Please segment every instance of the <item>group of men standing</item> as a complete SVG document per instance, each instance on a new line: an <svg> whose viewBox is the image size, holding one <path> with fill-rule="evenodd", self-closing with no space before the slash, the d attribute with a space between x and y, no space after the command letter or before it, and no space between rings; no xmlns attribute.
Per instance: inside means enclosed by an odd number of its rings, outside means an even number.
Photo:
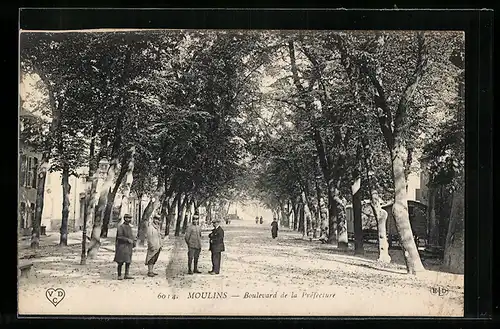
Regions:
<svg viewBox="0 0 500 329"><path fill-rule="evenodd" d="M187 229L184 237L188 248L188 274L201 273L198 268L198 261L201 251L201 229L199 225L199 217L196 213L192 220L192 224ZM220 219L216 219L212 221L214 228L209 235L210 242L209 249L211 252L212 268L208 273L213 275L220 273L221 253L225 251L224 238L224 231L220 225Z"/></svg>
<svg viewBox="0 0 500 329"><path fill-rule="evenodd" d="M118 280L129 279L133 279L129 272L133 251L136 246L136 238L134 237L130 223L132 218L130 214L124 214L123 223L117 227L115 255L114 260L118 265L117 270ZM154 215L152 222L147 229L147 251L145 264L148 268L147 276L153 277L159 274L153 271L163 246L163 241L160 232L161 219L159 215ZM199 224L199 216L196 212L192 219L192 223L187 229L184 238L188 248L188 274L201 273L198 268L198 262L201 251L201 243L202 233ZM215 218L212 222L214 228L208 236L210 241L209 246L211 253L212 268L208 273L213 275L220 274L221 253L225 251L224 238L224 231L220 225L220 220ZM122 277L122 268L125 263L125 273Z"/></svg>

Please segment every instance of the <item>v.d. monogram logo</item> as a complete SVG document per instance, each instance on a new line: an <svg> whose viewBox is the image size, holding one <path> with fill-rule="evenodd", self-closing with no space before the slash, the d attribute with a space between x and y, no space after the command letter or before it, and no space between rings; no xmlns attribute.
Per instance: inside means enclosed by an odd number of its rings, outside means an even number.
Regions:
<svg viewBox="0 0 500 329"><path fill-rule="evenodd" d="M46 295L47 299L55 306L56 306L64 299L65 295L65 291L61 288L53 289L55 288L49 288L48 290L47 288Z"/></svg>

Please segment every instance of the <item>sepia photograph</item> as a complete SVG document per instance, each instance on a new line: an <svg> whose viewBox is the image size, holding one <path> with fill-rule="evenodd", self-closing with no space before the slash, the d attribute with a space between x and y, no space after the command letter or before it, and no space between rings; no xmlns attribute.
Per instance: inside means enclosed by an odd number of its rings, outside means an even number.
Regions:
<svg viewBox="0 0 500 329"><path fill-rule="evenodd" d="M289 316L373 316L464 317L465 167L465 35L464 31L400 30L251 30L99 29L91 30L19 30L18 259L18 316Z"/></svg>

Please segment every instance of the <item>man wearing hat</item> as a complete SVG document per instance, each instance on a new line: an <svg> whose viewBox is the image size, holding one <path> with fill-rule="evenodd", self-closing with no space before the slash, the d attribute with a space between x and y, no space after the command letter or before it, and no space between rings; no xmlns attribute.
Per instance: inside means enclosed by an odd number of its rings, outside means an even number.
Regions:
<svg viewBox="0 0 500 329"><path fill-rule="evenodd" d="M278 235L278 223L276 218L273 218L273 220L271 224L271 228L272 238L275 239Z"/></svg>
<svg viewBox="0 0 500 329"><path fill-rule="evenodd" d="M151 277L159 275L153 271L155 263L157 262L160 252L162 248L162 239L160 233L160 222L161 224L160 216L156 213L153 217L153 222L148 226L147 233L147 240L148 246L145 263L148 267L148 276Z"/></svg>
<svg viewBox="0 0 500 329"><path fill-rule="evenodd" d="M114 261L118 263L117 273L118 275L118 280L127 279L134 279L129 274L129 269L131 261L133 250L135 246L136 242L134 237L132 231L130 224L132 217L130 214L125 214L123 218L124 222L118 226L116 236L116 241L115 254ZM126 276L122 277L122 268L124 262L125 264L125 275Z"/></svg>
<svg viewBox="0 0 500 329"><path fill-rule="evenodd" d="M220 270L221 256L221 252L225 251L224 240L224 230L220 226L220 219L216 219L212 221L214 228L209 235L210 241L210 246L212 265L212 270L208 272L213 275L219 274Z"/></svg>
<svg viewBox="0 0 500 329"><path fill-rule="evenodd" d="M188 274L201 273L198 269L198 261L201 250L201 229L198 224L199 220L199 216L196 211L193 216L191 225L187 229L185 235L185 240L187 244L188 248ZM192 265L194 259L194 271L192 271Z"/></svg>

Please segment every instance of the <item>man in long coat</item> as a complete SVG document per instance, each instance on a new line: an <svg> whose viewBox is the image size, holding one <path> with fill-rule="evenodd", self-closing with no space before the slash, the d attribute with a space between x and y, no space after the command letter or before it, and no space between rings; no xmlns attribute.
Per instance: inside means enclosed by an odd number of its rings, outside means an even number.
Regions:
<svg viewBox="0 0 500 329"><path fill-rule="evenodd" d="M118 269L117 267L118 276L118 280L127 279L134 279L129 274L129 269L132 257L133 249L135 247L136 241L131 228L130 224L132 216L129 214L125 214L123 218L124 222L118 226L116 236L116 244L114 261L118 263ZM122 277L122 267L125 262L125 275L126 276Z"/></svg>
<svg viewBox="0 0 500 329"><path fill-rule="evenodd" d="M153 271L155 263L157 262L160 253L163 245L163 243L160 232L160 224L161 220L159 215L155 214L153 218L153 222L148 226L147 233L147 240L148 246L145 263L148 267L148 276L151 277L159 275Z"/></svg>
<svg viewBox="0 0 500 329"><path fill-rule="evenodd" d="M192 223L188 227L185 234L185 240L187 244L188 248L188 274L201 273L198 269L198 261L201 250L201 229L198 224L199 218L199 214L195 213L192 219ZM192 264L194 260L194 272L192 269Z"/></svg>
<svg viewBox="0 0 500 329"><path fill-rule="evenodd" d="M277 218L273 218L273 220L271 224L271 228L272 238L275 239L278 235L278 223L276 219Z"/></svg>
<svg viewBox="0 0 500 329"><path fill-rule="evenodd" d="M210 242L210 246L209 250L211 251L212 270L208 272L213 275L221 273L220 272L221 256L221 252L225 251L224 238L224 230L220 226L220 219L215 219L213 222L214 229L212 231L209 235Z"/></svg>

